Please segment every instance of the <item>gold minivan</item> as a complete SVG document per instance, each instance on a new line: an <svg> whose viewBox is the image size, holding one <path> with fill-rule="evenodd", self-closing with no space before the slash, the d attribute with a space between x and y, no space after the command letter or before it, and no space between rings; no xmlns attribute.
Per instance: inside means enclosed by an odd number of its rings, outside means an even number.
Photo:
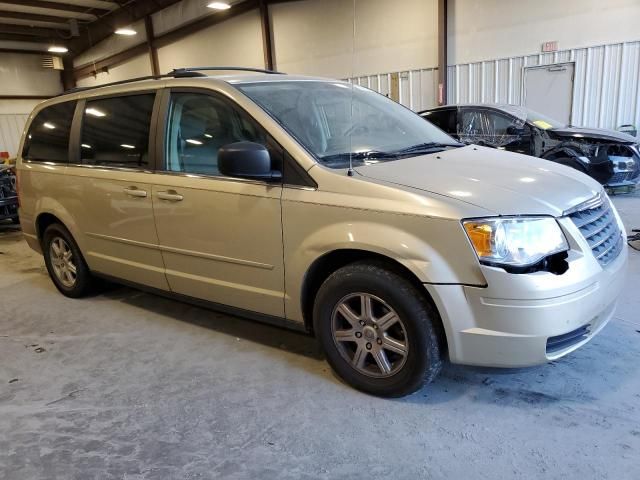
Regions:
<svg viewBox="0 0 640 480"><path fill-rule="evenodd" d="M571 352L591 339L612 316L622 286L627 255L622 222L600 184L571 168L518 154L459 143L406 108L375 92L341 81L248 71L209 77L200 70L181 69L163 76L74 91L38 105L28 120L17 164L21 222L28 245L42 253L53 283L65 295L76 298L89 292L98 276L231 313L315 333L333 369L352 386L375 395L398 396L411 393L436 376L445 358L455 363L507 367L541 364Z"/></svg>

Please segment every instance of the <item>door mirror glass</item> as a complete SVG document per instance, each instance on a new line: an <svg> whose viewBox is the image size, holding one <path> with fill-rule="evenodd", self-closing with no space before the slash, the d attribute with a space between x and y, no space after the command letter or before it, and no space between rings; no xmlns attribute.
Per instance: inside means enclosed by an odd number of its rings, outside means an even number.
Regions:
<svg viewBox="0 0 640 480"><path fill-rule="evenodd" d="M525 129L522 127L511 125L506 130L507 135L516 136L523 136L525 133Z"/></svg>
<svg viewBox="0 0 640 480"><path fill-rule="evenodd" d="M268 181L279 181L281 178L281 172L276 170L272 170L271 160L269 152L266 147L258 143L243 141L225 145L219 149L217 158L219 171L226 176Z"/></svg>

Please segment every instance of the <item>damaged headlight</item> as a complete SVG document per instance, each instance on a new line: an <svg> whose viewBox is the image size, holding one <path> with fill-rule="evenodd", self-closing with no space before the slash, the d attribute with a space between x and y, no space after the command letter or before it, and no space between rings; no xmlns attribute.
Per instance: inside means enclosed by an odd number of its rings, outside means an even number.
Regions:
<svg viewBox="0 0 640 480"><path fill-rule="evenodd" d="M504 218L495 218L463 220L463 225L469 239L481 263L489 265L500 266L525 267L533 265L554 254L567 251L569 247L563 232L554 218L548 217L508 217Z"/></svg>

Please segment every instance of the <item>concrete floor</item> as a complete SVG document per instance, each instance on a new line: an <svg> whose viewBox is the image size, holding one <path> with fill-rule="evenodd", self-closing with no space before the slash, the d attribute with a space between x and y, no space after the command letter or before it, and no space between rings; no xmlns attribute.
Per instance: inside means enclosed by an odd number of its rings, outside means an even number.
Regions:
<svg viewBox="0 0 640 480"><path fill-rule="evenodd" d="M322 359L311 337L218 314L126 288L116 288L93 298L72 301L59 294L47 278L42 259L28 249L17 230L8 225L0 227L0 287L3 294L0 312L0 477L4 479L206 479L445 478L589 478L638 479L640 472L640 253L631 251L629 280L614 320L591 343L562 360L531 369L501 370L447 366L434 384L403 400L383 400L362 394L339 382ZM640 199L639 195L614 199L628 227L640 227Z"/></svg>

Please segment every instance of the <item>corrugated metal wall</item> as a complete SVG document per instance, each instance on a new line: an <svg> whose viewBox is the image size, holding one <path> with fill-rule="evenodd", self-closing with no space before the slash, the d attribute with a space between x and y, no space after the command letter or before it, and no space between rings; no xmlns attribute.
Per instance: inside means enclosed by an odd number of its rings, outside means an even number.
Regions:
<svg viewBox="0 0 640 480"><path fill-rule="evenodd" d="M523 93L523 72L526 67L549 65L566 62L575 62L575 71L572 115L571 124L604 128L616 128L622 124L631 123L636 125L640 124L640 41L614 44L496 60L448 66L448 90L447 95L449 103L506 103L521 104Z"/></svg>
<svg viewBox="0 0 640 480"><path fill-rule="evenodd" d="M27 120L29 116L28 114L0 114L0 151L8 151L11 157L16 155L22 133Z"/></svg>
<svg viewBox="0 0 640 480"><path fill-rule="evenodd" d="M614 129L623 124L632 124L640 126L640 41L576 49L448 66L448 103L502 103L521 104L523 93L522 89L524 68L534 66L551 65L556 63L575 62L575 71L572 115L571 124ZM410 71L358 77L348 80L391 96L391 80L395 74L399 79L399 102L417 111L435 106L437 97L437 69L423 69Z"/></svg>
<svg viewBox="0 0 640 480"><path fill-rule="evenodd" d="M365 76L348 79L351 82L371 89L393 98L397 96L397 100L404 105L416 111L427 109L437 105L437 68L427 68L423 69ZM393 88L394 78L398 83L397 89L394 93Z"/></svg>

